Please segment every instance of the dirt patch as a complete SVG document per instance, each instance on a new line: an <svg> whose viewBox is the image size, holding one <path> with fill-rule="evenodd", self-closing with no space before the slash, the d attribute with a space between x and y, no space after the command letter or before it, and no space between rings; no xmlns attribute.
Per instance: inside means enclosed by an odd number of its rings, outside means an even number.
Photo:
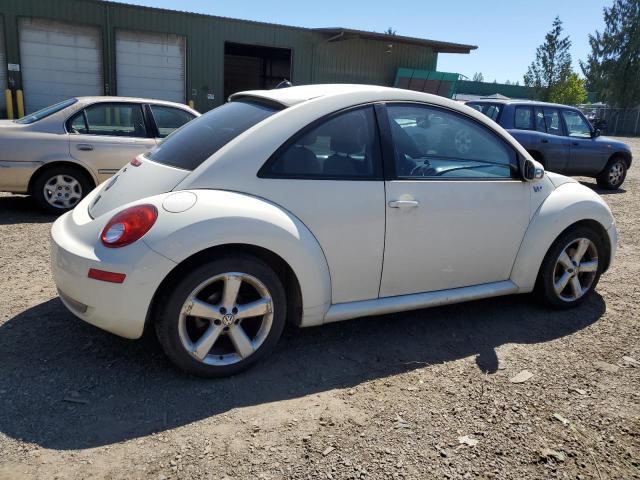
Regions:
<svg viewBox="0 0 640 480"><path fill-rule="evenodd" d="M615 265L602 277L597 294L577 310L557 312L546 310L524 295L352 321L299 331L289 327L272 357L245 374L216 382L185 377L168 363L153 340L129 343L76 320L59 302L49 271L48 238L52 217L37 212L31 198L0 194L0 272L2 295L0 306L0 479L31 478L264 478L416 478L586 478L617 479L640 478L640 267L640 169L634 164L621 192L601 192L616 216L621 241ZM633 145L635 158L640 160L640 139L625 139ZM583 182L595 189L593 179Z"/></svg>

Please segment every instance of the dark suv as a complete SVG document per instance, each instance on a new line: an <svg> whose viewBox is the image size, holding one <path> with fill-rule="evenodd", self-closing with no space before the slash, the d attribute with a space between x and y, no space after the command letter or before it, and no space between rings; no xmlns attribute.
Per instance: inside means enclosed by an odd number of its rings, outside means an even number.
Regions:
<svg viewBox="0 0 640 480"><path fill-rule="evenodd" d="M632 163L632 155L629 146L623 143L600 135L600 131L592 126L578 109L562 105L539 102L508 100L467 101L467 105L485 114L510 132L529 153L547 169L554 172L570 175L594 177L600 187L613 190L621 186Z"/></svg>

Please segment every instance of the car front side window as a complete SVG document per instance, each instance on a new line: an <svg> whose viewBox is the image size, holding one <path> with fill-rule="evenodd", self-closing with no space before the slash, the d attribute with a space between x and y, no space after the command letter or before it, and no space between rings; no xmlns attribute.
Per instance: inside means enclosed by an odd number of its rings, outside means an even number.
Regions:
<svg viewBox="0 0 640 480"><path fill-rule="evenodd" d="M563 110L562 113L568 132L568 136L572 137L587 138L591 138L591 128L585 119L578 112L571 110Z"/></svg>
<svg viewBox="0 0 640 480"><path fill-rule="evenodd" d="M450 179L455 178L506 179L512 177L512 172L517 169L517 157L515 151L489 129L462 115L434 107L414 105L389 105L387 109L389 118L394 149L396 176L403 179Z"/></svg>
<svg viewBox="0 0 640 480"><path fill-rule="evenodd" d="M547 133L558 136L563 135L563 131L560 119L560 114L558 109L554 108L544 107L543 110L546 125Z"/></svg>
<svg viewBox="0 0 640 480"><path fill-rule="evenodd" d="M260 171L259 176L270 178L335 179L344 179L363 180L381 178L381 157L375 116L372 105L339 113L308 128L281 147Z"/></svg>

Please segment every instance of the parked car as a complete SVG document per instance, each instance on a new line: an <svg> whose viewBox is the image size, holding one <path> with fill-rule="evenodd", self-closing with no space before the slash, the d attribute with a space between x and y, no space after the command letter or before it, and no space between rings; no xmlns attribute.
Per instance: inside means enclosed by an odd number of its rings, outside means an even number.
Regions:
<svg viewBox="0 0 640 480"><path fill-rule="evenodd" d="M484 113L512 134L530 154L548 170L569 175L594 177L601 188L615 190L621 186L632 163L632 155L630 147L623 142L600 136L600 130L594 127L578 109L562 105L539 102L508 100L467 101L469 106Z"/></svg>
<svg viewBox="0 0 640 480"><path fill-rule="evenodd" d="M53 213L62 213L72 208L98 184L110 177L134 157L156 146L159 141L181 126L201 114L187 106L171 102L138 98L112 97L76 97L58 103L17 120L0 120L0 191L31 194L41 208Z"/></svg>
<svg viewBox="0 0 640 480"><path fill-rule="evenodd" d="M130 339L140 338L146 328L154 328L167 355L184 370L204 377L236 374L265 355L275 345L287 319L303 327L349 319L535 290L551 307L568 308L585 301L613 260L617 235L612 213L598 194L570 178L546 172L506 131L475 110L442 97L407 90L358 85L313 85L233 94L226 104L194 120L146 154L139 156L52 225L52 269L61 299L72 313L95 326ZM455 135L416 135L428 122L443 132L463 132Z"/></svg>

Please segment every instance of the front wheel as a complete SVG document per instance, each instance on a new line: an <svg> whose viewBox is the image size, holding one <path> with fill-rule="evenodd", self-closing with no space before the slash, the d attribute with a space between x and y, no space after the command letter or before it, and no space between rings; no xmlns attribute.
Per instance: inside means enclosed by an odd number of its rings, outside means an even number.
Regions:
<svg viewBox="0 0 640 480"><path fill-rule="evenodd" d="M538 293L546 304L554 308L563 309L574 307L583 302L594 290L599 280L603 267L604 251L600 237L590 228L582 227L572 228L561 235L552 245L543 261L538 277L537 288Z"/></svg>
<svg viewBox="0 0 640 480"><path fill-rule="evenodd" d="M220 377L236 374L248 368L271 350L281 335L286 320L286 299L283 287L278 277L270 267L255 257L239 255L208 262L181 277L170 287L167 299L159 308L159 315L155 323L157 335L167 356L178 366L189 373L204 377Z"/></svg>
<svg viewBox="0 0 640 480"><path fill-rule="evenodd" d="M609 162L609 163L597 178L597 183L599 187L610 190L614 190L619 188L625 180L627 171L627 167L626 163L622 158L616 157Z"/></svg>

